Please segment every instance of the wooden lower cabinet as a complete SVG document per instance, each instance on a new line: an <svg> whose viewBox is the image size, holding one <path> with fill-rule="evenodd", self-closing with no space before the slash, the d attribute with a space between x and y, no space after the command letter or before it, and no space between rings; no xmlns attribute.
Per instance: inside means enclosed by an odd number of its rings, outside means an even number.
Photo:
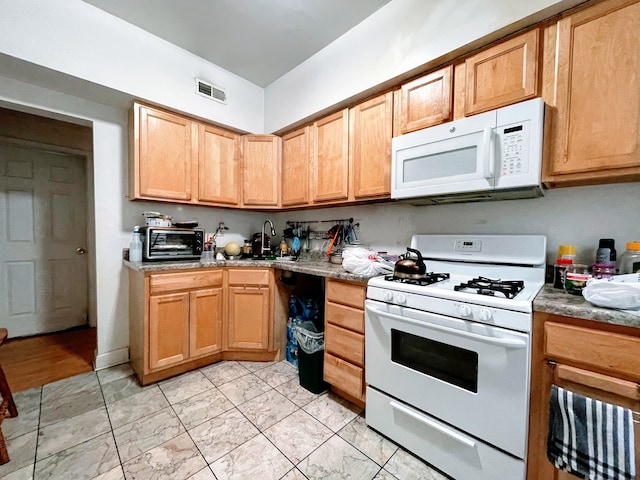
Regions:
<svg viewBox="0 0 640 480"><path fill-rule="evenodd" d="M548 427L550 390L553 384L585 396L628 408L640 413L640 359L638 355L640 348L640 329L616 326L598 322L541 313L535 313L534 318L534 327L532 339L532 371L528 463L527 480L567 480L577 478L565 472L556 469L546 457L546 444ZM640 471L640 423L634 422L636 471ZM634 420L640 421L640 414L634 414Z"/></svg>
<svg viewBox="0 0 640 480"><path fill-rule="evenodd" d="M366 285L329 278L326 280L325 317L325 329L324 380L330 384L337 393L360 405L364 405L365 398L364 341L364 301L366 294Z"/></svg>
<svg viewBox="0 0 640 480"><path fill-rule="evenodd" d="M190 296L189 292L160 295L149 297L149 369L154 370L182 363L189 358L190 316L189 308L190 302Z"/></svg>
<svg viewBox="0 0 640 480"><path fill-rule="evenodd" d="M227 347L237 349L252 349L267 350L269 346L270 288L242 287L228 287L229 300L228 304L229 308L227 323L228 332L227 337Z"/></svg>
<svg viewBox="0 0 640 480"><path fill-rule="evenodd" d="M130 352L131 364L143 385L227 358L253 360L274 360L280 353L273 350L272 318L273 276L271 269L230 269L218 268L166 273L147 273L130 270Z"/></svg>

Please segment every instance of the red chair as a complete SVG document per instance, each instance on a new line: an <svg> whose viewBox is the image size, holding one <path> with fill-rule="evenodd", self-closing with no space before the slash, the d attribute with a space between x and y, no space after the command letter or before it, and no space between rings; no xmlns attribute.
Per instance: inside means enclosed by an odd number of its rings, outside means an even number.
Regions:
<svg viewBox="0 0 640 480"><path fill-rule="evenodd" d="M2 422L5 418L16 417L18 413L9 385L1 365L0 366L0 396L2 400L0 403L0 465L9 462L10 459L7 451L6 444L1 427ZM0 328L0 348L8 337L8 332L6 328Z"/></svg>

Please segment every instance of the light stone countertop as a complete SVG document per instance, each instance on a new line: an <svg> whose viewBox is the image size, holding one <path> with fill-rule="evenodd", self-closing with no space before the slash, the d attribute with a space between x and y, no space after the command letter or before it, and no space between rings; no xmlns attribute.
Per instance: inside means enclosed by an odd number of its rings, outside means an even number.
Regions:
<svg viewBox="0 0 640 480"><path fill-rule="evenodd" d="M609 309L596 306L587 301L582 295L573 295L565 293L563 290L553 288L551 284L546 284L534 300L533 305L534 312L540 312L595 321L610 324L640 328L640 315L636 315L623 310Z"/></svg>
<svg viewBox="0 0 640 480"><path fill-rule="evenodd" d="M136 271L149 272L156 272L202 268L233 267L273 267L277 269L311 275L366 283L370 277L352 274L343 269L341 265L333 264L327 261L316 260L279 261L243 259L244 260L229 260L213 261L202 264L198 261L186 261L130 262L124 259L124 265ZM589 320L617 325L640 328L640 316L625 311L598 307L585 300L581 295L570 295L561 290L553 288L551 284L546 284L534 300L533 305L534 311Z"/></svg>
<svg viewBox="0 0 640 480"><path fill-rule="evenodd" d="M365 284L370 277L361 275L352 274L343 269L341 265L333 264L328 261L315 260L282 261L260 260L245 259L239 260L215 260L204 263L197 261L183 261L131 262L125 259L123 264L133 270L144 272L159 272L175 270L183 270L205 268L230 267L271 267L282 270L318 276L358 282Z"/></svg>

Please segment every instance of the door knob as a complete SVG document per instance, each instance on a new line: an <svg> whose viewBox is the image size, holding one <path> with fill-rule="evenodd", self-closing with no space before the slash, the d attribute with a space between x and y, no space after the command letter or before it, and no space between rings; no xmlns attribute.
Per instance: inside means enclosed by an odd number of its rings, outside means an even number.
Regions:
<svg viewBox="0 0 640 480"><path fill-rule="evenodd" d="M86 253L86 250L84 248L80 247L79 246L76 250L76 253L80 255L84 255L82 254Z"/></svg>

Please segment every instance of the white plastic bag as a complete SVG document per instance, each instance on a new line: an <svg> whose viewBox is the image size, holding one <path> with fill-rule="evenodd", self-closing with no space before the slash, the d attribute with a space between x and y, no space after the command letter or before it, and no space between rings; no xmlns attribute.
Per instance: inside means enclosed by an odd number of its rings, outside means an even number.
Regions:
<svg viewBox="0 0 640 480"><path fill-rule="evenodd" d="M374 276L393 272L394 268L393 264L384 260L372 251L365 248L357 247L352 247L343 249L342 258L342 267L349 272L360 275Z"/></svg>
<svg viewBox="0 0 640 480"><path fill-rule="evenodd" d="M582 294L586 300L595 305L608 308L632 310L640 309L640 275L635 274L623 275L602 279L592 279L588 281L587 286L583 289Z"/></svg>

